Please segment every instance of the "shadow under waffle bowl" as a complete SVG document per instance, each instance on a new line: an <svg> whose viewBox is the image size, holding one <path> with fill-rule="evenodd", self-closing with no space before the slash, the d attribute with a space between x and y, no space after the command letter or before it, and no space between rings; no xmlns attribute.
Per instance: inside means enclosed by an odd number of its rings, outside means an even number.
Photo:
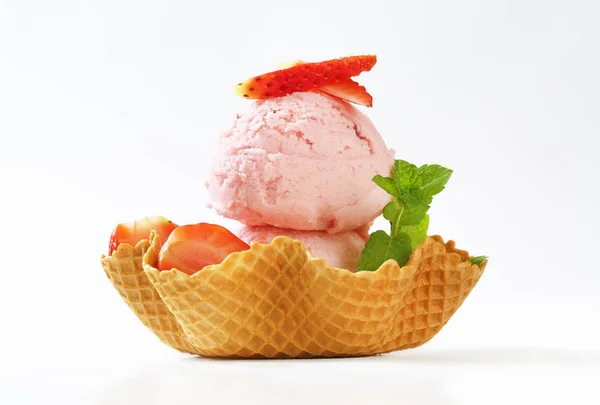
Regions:
<svg viewBox="0 0 600 405"><path fill-rule="evenodd" d="M160 245L159 238L152 233L150 242L142 241L135 247L121 244L111 257L102 257L102 265L109 279L139 319L165 343L179 351L213 357L248 358L288 358L337 357L370 355L416 347L428 341L441 329L460 306L479 279L487 263L480 266L469 263L467 252L456 249L453 240L445 244L440 236L429 237L415 249L408 264L401 268L391 259L376 271L354 273L327 265L323 260L310 258L301 243L286 237L278 237L269 244L254 243L250 250L232 254L221 264L208 266L191 276L177 270L163 271L156 270Z"/></svg>

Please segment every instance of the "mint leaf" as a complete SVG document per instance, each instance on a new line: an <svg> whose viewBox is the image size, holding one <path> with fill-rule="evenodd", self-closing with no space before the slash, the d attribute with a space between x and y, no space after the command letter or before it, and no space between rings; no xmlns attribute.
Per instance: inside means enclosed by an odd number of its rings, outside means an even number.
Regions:
<svg viewBox="0 0 600 405"><path fill-rule="evenodd" d="M419 224L415 225L405 226L402 227L404 233L405 233L409 236L411 240L411 244L413 248L418 245L422 243L426 237L429 224L429 220L430 218L428 214L426 214Z"/></svg>
<svg viewBox="0 0 600 405"><path fill-rule="evenodd" d="M418 180L418 168L414 165L407 162L403 160L396 160L393 167L392 172L392 177L398 187L405 190L409 190Z"/></svg>
<svg viewBox="0 0 600 405"><path fill-rule="evenodd" d="M393 227L393 222L399 219L401 215L401 211L403 207L401 203L397 199L393 199L384 207L383 211L383 215L385 219L391 222Z"/></svg>
<svg viewBox="0 0 600 405"><path fill-rule="evenodd" d="M406 233L401 233L392 238L384 231L380 230L371 234L369 240L366 244L359 261L357 271L375 271L387 260L392 259L396 261L400 266L404 266L408 262L412 249L410 237Z"/></svg>
<svg viewBox="0 0 600 405"><path fill-rule="evenodd" d="M429 206L418 202L413 204L403 204L397 199L393 199L383 208L383 215L386 220L390 221L392 232L391 236L393 237L407 226L415 226L421 223L426 214Z"/></svg>
<svg viewBox="0 0 600 405"><path fill-rule="evenodd" d="M479 266L487 259L487 256L478 256L476 257L469 257L468 261L469 260L472 264L475 264Z"/></svg>
<svg viewBox="0 0 600 405"><path fill-rule="evenodd" d="M430 206L419 201L415 201L410 203L405 203L398 223L402 226L405 225L418 225L422 221L426 214Z"/></svg>
<svg viewBox="0 0 600 405"><path fill-rule="evenodd" d="M438 194L444 189L453 171L436 164L432 165L423 165L418 170L420 180L419 189L412 192L423 201L428 204L430 204L434 195Z"/></svg>
<svg viewBox="0 0 600 405"><path fill-rule="evenodd" d="M384 177L380 175L377 175L372 178L372 181L391 195L395 197L399 197L400 195L399 191L394 180L388 177Z"/></svg>

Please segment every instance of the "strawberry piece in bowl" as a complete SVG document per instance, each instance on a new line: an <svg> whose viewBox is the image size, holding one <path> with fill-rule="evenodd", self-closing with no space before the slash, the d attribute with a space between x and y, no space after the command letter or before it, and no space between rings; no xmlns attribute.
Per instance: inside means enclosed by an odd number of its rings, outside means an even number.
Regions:
<svg viewBox="0 0 600 405"><path fill-rule="evenodd" d="M238 84L236 88L236 93L244 98L253 99L266 99L283 96L297 92L304 92L320 88L324 86L346 83L352 77L357 76L363 72L370 71L376 63L377 59L375 55L363 55L346 57L320 62L301 62L289 67L254 77Z"/></svg>
<svg viewBox="0 0 600 405"><path fill-rule="evenodd" d="M159 235L161 242L164 242L178 225L162 216L151 216L128 223L121 223L116 226L110 237L108 253L110 257L122 242L135 247L137 243L144 239L148 239L151 231L155 231Z"/></svg>
<svg viewBox="0 0 600 405"><path fill-rule="evenodd" d="M173 231L160 250L158 270L170 270L174 268L191 275L199 271L208 265L221 263L230 253L248 250L250 247L227 229L217 225L205 223L197 223L199 224L181 226Z"/></svg>

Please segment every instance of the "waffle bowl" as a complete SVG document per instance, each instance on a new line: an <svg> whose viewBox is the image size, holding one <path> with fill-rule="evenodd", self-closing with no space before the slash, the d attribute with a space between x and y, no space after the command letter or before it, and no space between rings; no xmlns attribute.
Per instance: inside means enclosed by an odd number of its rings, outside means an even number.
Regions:
<svg viewBox="0 0 600 405"><path fill-rule="evenodd" d="M135 247L123 244L109 257L101 257L102 265L109 279L125 301L143 323L154 332L161 341L182 352L211 357L236 358L298 358L364 356L417 347L430 340L448 321L464 301L484 271L487 261L480 266L469 263L467 252L455 248L453 240L446 243L438 236L431 236L415 248L407 265L401 268L393 259L386 262L375 272L355 272L331 267L321 259L312 258L300 242L286 237L277 237L269 244L254 243L250 250L231 254L221 264L208 266L191 276L176 269L165 271L156 270L161 240L153 233L148 241L142 241Z"/></svg>

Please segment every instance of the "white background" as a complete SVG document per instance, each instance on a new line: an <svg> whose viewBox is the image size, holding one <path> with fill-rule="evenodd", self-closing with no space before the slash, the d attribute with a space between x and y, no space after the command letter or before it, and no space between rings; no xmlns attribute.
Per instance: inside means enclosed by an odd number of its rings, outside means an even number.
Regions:
<svg viewBox="0 0 600 405"><path fill-rule="evenodd" d="M343 403L474 404L561 402L598 403L597 378L600 373L598 230L599 225L600 45L600 3L593 1L300 1L52 1L0 0L0 246L2 277L0 284L0 404L260 403ZM374 108L366 110L398 157L417 163L440 163L455 170L449 185L433 204L431 232L452 239L472 253L491 256L487 272L461 309L436 338L420 349L367 359L300 361L217 361L184 357L161 344L132 314L108 282L98 262L115 223L161 213L179 223L214 222L234 226L205 208L207 197L203 184L218 134L248 102L235 97L230 88L240 80L270 70L282 61L301 59L314 61L359 53L376 53L380 60L372 72L359 77L376 99Z"/></svg>

